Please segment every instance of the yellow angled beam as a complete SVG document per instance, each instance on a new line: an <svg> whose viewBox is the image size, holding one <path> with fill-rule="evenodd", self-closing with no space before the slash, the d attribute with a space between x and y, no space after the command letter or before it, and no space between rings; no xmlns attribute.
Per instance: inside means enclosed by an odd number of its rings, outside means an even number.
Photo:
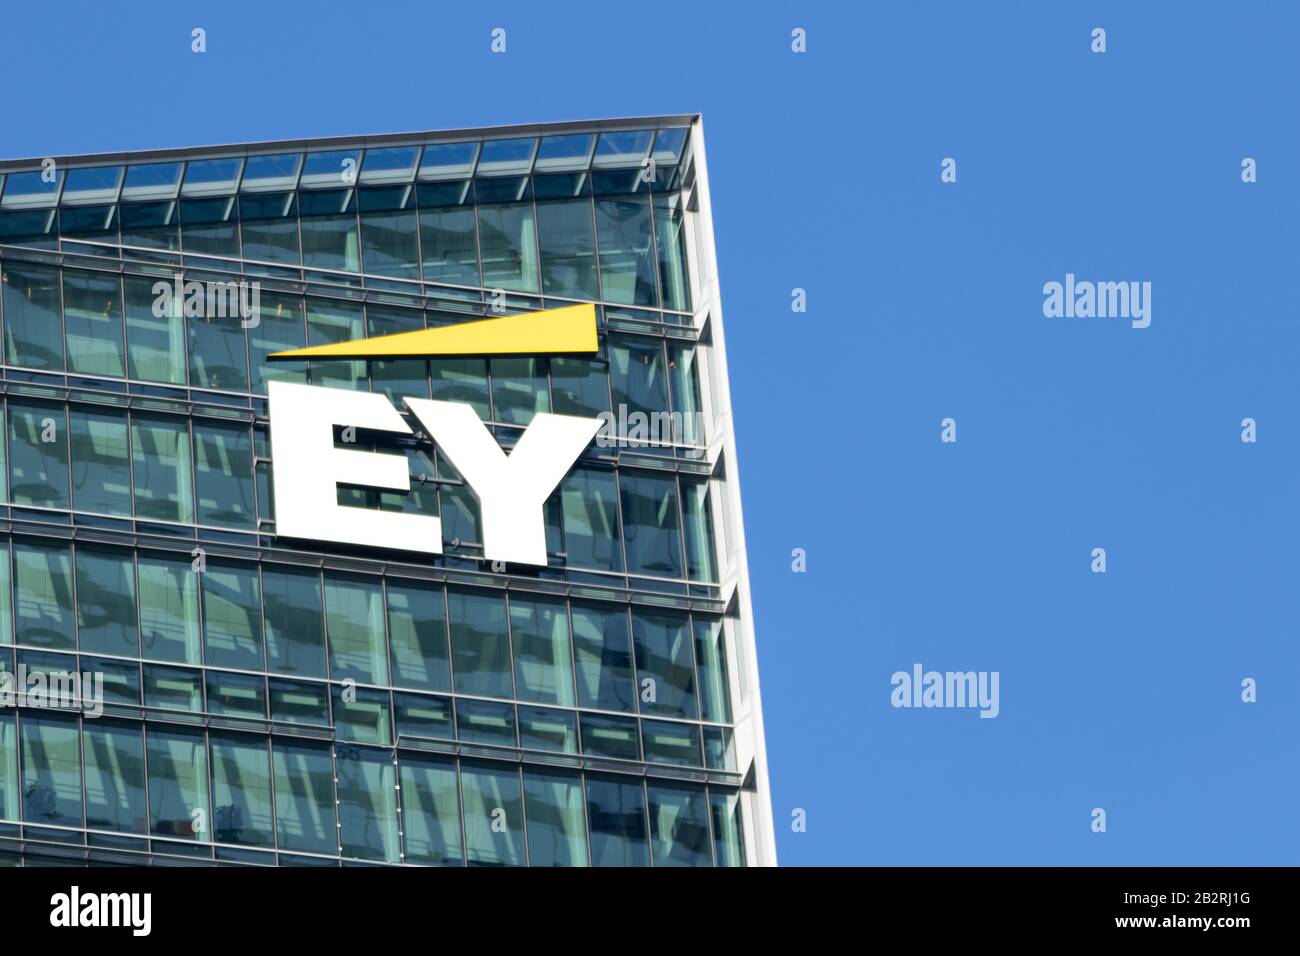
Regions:
<svg viewBox="0 0 1300 956"><path fill-rule="evenodd" d="M465 355L526 355L596 353L598 348L595 308L590 303L572 306L468 322L461 324L399 333L274 353L268 358L287 360L316 359L373 359Z"/></svg>

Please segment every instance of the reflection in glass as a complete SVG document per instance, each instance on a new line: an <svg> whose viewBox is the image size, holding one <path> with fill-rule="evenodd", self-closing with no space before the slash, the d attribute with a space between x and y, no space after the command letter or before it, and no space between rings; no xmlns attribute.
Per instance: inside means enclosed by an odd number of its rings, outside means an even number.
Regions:
<svg viewBox="0 0 1300 956"><path fill-rule="evenodd" d="M650 784L648 787L654 866L710 866L712 861L710 849L706 797L702 791L660 784Z"/></svg>
<svg viewBox="0 0 1300 956"><path fill-rule="evenodd" d="M646 808L644 791L641 782L626 782L589 776L586 780L587 813L590 829L591 862L593 866L650 866L650 852L647 840Z"/></svg>
<svg viewBox="0 0 1300 956"><path fill-rule="evenodd" d="M84 411L75 406L70 406L70 416L73 498L76 510L130 517L132 511L130 459L126 413Z"/></svg>
<svg viewBox="0 0 1300 956"><path fill-rule="evenodd" d="M139 415L132 420L132 450L134 469L136 515L141 518L186 523L194 521L194 505L191 481L190 435L185 419L161 418Z"/></svg>
<svg viewBox="0 0 1300 956"><path fill-rule="evenodd" d="M523 814L518 771L493 769L467 764L462 764L462 783L467 859L470 865L520 865L524 864L523 831Z"/></svg>
<svg viewBox="0 0 1300 956"><path fill-rule="evenodd" d="M276 829L278 848L312 853L333 854L337 852L337 834L333 793L333 768L329 746L292 742L276 739L273 748Z"/></svg>
<svg viewBox="0 0 1300 956"><path fill-rule="evenodd" d="M21 725L22 754L23 819L28 822L78 827L84 826L79 732L76 718L62 715L40 715L28 711L23 714Z"/></svg>
<svg viewBox="0 0 1300 956"><path fill-rule="evenodd" d="M339 842L343 856L392 863L398 862L398 846L395 777L391 755L388 751L341 745L336 747L336 770L338 785Z"/></svg>
<svg viewBox="0 0 1300 956"><path fill-rule="evenodd" d="M69 370L88 375L103 375L120 377L124 375L122 309L120 279L116 276L69 271L64 272L64 322Z"/></svg>
<svg viewBox="0 0 1300 956"><path fill-rule="evenodd" d="M455 764L403 755L400 763L399 774L402 791L405 863L435 865L463 865L460 812Z"/></svg>
<svg viewBox="0 0 1300 956"><path fill-rule="evenodd" d="M529 866L587 866L586 830L581 781L575 776L535 771L530 768L525 771L525 788Z"/></svg>
<svg viewBox="0 0 1300 956"><path fill-rule="evenodd" d="M210 810L208 803L208 773L207 750L202 733L182 730L163 730L146 724L147 754L151 831L154 835L207 842L211 841Z"/></svg>
<svg viewBox="0 0 1300 956"><path fill-rule="evenodd" d="M140 623L143 655L148 658L182 663L199 664L201 660L198 601L198 576L194 572L188 559L177 560L142 556L138 560Z"/></svg>
<svg viewBox="0 0 1300 956"><path fill-rule="evenodd" d="M503 599L488 595L448 591L455 688L458 693L504 698L512 696L509 638L507 633L505 604Z"/></svg>

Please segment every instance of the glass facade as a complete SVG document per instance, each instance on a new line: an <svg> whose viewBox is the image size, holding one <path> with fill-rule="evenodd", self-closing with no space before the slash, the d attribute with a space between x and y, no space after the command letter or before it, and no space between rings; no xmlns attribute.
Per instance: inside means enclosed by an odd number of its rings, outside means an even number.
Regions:
<svg viewBox="0 0 1300 956"><path fill-rule="evenodd" d="M99 861L359 865L742 865L755 862L752 814L767 812L746 784L739 644L747 640L728 595L730 488L706 450L726 426L710 419L716 355L693 308L700 295L689 198L696 175L690 118L623 129L567 127L555 132L500 131L288 150L266 147L140 157L113 166L72 160L43 175L38 164L0 164L0 315L4 386L0 412L0 667L19 677L39 671L102 676L103 715L21 699L0 707L0 854ZM441 557L277 540L265 390L270 380L470 403L508 450L538 411L606 417L606 426L546 503L547 567L503 569L483 560L477 498L438 448L424 440L363 435L362 446L406 454L410 493L339 487L340 504L442 516ZM573 303L596 302L601 348L596 357L271 362L271 352ZM255 321L160 298L164 286L254 282L261 298ZM657 419L676 423L669 433L641 427Z"/></svg>

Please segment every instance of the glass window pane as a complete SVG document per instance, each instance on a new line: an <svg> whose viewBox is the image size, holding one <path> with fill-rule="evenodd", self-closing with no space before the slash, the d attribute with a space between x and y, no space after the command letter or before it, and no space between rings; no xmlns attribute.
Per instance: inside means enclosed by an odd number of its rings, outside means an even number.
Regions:
<svg viewBox="0 0 1300 956"><path fill-rule="evenodd" d="M398 862L398 846L395 779L394 767L388 751L340 745L336 749L336 767L338 784L339 841L343 856L393 863Z"/></svg>
<svg viewBox="0 0 1300 956"><path fill-rule="evenodd" d="M536 139L526 138L491 140L484 142L477 169L480 175L495 175L513 172L529 172L537 143Z"/></svg>
<svg viewBox="0 0 1300 956"><path fill-rule="evenodd" d="M428 373L427 363L422 359L401 359L397 360L376 360L369 363L371 373L372 391L381 392L400 407L404 396L425 397L428 393L427 377ZM366 309L369 336L378 336L418 330L424 328L422 312L413 310L389 308L368 305Z"/></svg>
<svg viewBox="0 0 1300 956"><path fill-rule="evenodd" d="M429 865L463 865L464 857L462 846L459 797L455 764L410 756L402 754L399 771L403 812L405 863Z"/></svg>
<svg viewBox="0 0 1300 956"><path fill-rule="evenodd" d="M237 185L244 162L243 158L226 158L191 162L187 164L182 193L186 195L200 195L233 191Z"/></svg>
<svg viewBox="0 0 1300 956"><path fill-rule="evenodd" d="M430 361L433 399L470 404L481 419L490 419L487 363L483 358L440 358Z"/></svg>
<svg viewBox="0 0 1300 956"><path fill-rule="evenodd" d="M231 527L252 527L257 523L254 501L253 452L251 436L247 426L200 423L197 419L194 423L195 476L199 523Z"/></svg>
<svg viewBox="0 0 1300 956"><path fill-rule="evenodd" d="M22 404L11 401L8 408L9 434L10 499L14 504L65 509L69 507L69 481L68 468L69 446L65 416L63 407L37 404Z"/></svg>
<svg viewBox="0 0 1300 956"><path fill-rule="evenodd" d="M627 304L657 305L656 267L651 238L651 218L648 204L640 201L597 200L595 204L600 256L601 285L604 301Z"/></svg>
<svg viewBox="0 0 1300 956"><path fill-rule="evenodd" d="M335 150L329 151L307 153L299 186L306 188L333 185L350 180L354 175L359 157L358 150Z"/></svg>
<svg viewBox="0 0 1300 956"><path fill-rule="evenodd" d="M137 705L141 703L141 690L140 665L134 661L120 661L103 658L94 658L82 655L80 667L93 673L98 672L103 674L103 691L105 704L114 704Z"/></svg>
<svg viewBox="0 0 1300 956"><path fill-rule="evenodd" d="M204 308L193 314L186 310L189 338L190 384L198 387L244 392L248 387L247 356L243 321L237 316L220 316L210 313Z"/></svg>
<svg viewBox="0 0 1300 956"><path fill-rule="evenodd" d="M361 190L360 195L360 219L363 263L365 273L411 279L420 279L420 256L417 243L418 222L416 209L407 207L413 189L409 185Z"/></svg>
<svg viewBox="0 0 1300 956"><path fill-rule="evenodd" d="M136 589L134 559L130 552L98 551L79 546L76 553L76 590L80 649L85 652L137 657L139 652L137 624Z"/></svg>
<svg viewBox="0 0 1300 956"><path fill-rule="evenodd" d="M340 684L333 686L333 713L336 735L340 739L385 746L393 745L389 696L388 692Z"/></svg>
<svg viewBox="0 0 1300 956"><path fill-rule="evenodd" d="M59 213L59 229L65 241L74 240L87 243L96 242L114 246L119 243L117 206L101 205L102 206L62 207ZM81 248L76 251L114 255L117 251L101 247L97 249ZM64 246L70 251L76 247Z"/></svg>
<svg viewBox="0 0 1300 956"><path fill-rule="evenodd" d="M71 827L83 827L82 783L79 733L76 719L60 715L38 715L29 711L24 712L21 724L22 751L23 819L30 823L40 823Z"/></svg>
<svg viewBox="0 0 1300 956"><path fill-rule="evenodd" d="M245 259L264 262L296 265L300 262L299 233L296 193L242 195L239 199L243 255Z"/></svg>
<svg viewBox="0 0 1300 956"><path fill-rule="evenodd" d="M521 749L574 754L579 752L576 712L545 707L520 706L518 716Z"/></svg>
<svg viewBox="0 0 1300 956"><path fill-rule="evenodd" d="M266 694L265 679L260 675L252 675L211 670L205 670L207 712L227 716L254 718L259 721L266 719ZM255 725L243 724L251 728ZM236 722L235 727L242 726Z"/></svg>
<svg viewBox="0 0 1300 956"><path fill-rule="evenodd" d="M553 773L545 773L528 769L524 774L529 860L530 866L587 866L586 825L580 777Z"/></svg>
<svg viewBox="0 0 1300 956"><path fill-rule="evenodd" d="M56 212L53 208L9 213L0 213L0 239L7 244L15 244L35 248L54 249L58 248L57 230L55 226ZM3 205L8 205L8 195Z"/></svg>
<svg viewBox="0 0 1300 956"><path fill-rule="evenodd" d="M674 786L650 784L648 787L654 866L710 866L712 862L707 815L706 795L703 791Z"/></svg>
<svg viewBox="0 0 1300 956"><path fill-rule="evenodd" d="M734 770L735 758L732 742L732 734L730 728L725 727L705 726L703 730L703 737L705 764L709 769L728 770Z"/></svg>
<svg viewBox="0 0 1300 956"><path fill-rule="evenodd" d="M538 255L531 202L517 205L481 205L477 207L483 274L483 287L489 289L503 289L527 292L539 292Z"/></svg>
<svg viewBox="0 0 1300 956"><path fill-rule="evenodd" d="M419 212L420 243L422 252L424 281L452 285L479 286L480 282L475 214L473 206L454 208L424 209Z"/></svg>
<svg viewBox="0 0 1300 956"><path fill-rule="evenodd" d="M608 345L610 383L616 421L621 423L637 411L647 415L668 410L668 394L661 342L654 339L628 336L610 338Z"/></svg>
<svg viewBox="0 0 1300 956"><path fill-rule="evenodd" d="M132 512L130 458L127 417L125 413L86 411L71 405L70 418L73 499L75 510L130 517Z"/></svg>
<svg viewBox="0 0 1300 956"><path fill-rule="evenodd" d="M642 720L643 751L647 762L682 765L698 767L702 765L699 725L677 722Z"/></svg>
<svg viewBox="0 0 1300 956"><path fill-rule="evenodd" d="M162 730L146 725L148 783L150 806L151 831L154 835L208 842L211 838L208 799L208 753L202 733L179 730Z"/></svg>
<svg viewBox="0 0 1300 956"><path fill-rule="evenodd" d="M270 711L272 720L293 724L302 724L312 726L329 726L327 685L308 681L277 680L272 678L269 682Z"/></svg>
<svg viewBox="0 0 1300 956"><path fill-rule="evenodd" d="M350 679L369 684L388 684L382 592L377 579L345 578L327 575L325 583L326 624L330 659L331 677L336 680Z"/></svg>
<svg viewBox="0 0 1300 956"><path fill-rule="evenodd" d="M639 760L641 755L637 720L633 719L582 713L581 718L582 750L586 755L633 761Z"/></svg>
<svg viewBox="0 0 1300 956"><path fill-rule="evenodd" d="M455 738L451 704L451 698L409 693L395 693L394 698L394 707L399 737L450 740Z"/></svg>
<svg viewBox="0 0 1300 956"><path fill-rule="evenodd" d="M122 307L119 276L66 271L64 275L64 318L69 370L90 375L124 376Z"/></svg>
<svg viewBox="0 0 1300 956"><path fill-rule="evenodd" d="M529 357L512 357L490 359L495 421L513 424L528 425L537 413L550 411L547 373L541 360Z"/></svg>
<svg viewBox="0 0 1300 956"><path fill-rule="evenodd" d="M258 738L213 735L211 742L211 752L213 783L213 829L216 842L261 846L273 846L271 793L269 760L266 740Z"/></svg>
<svg viewBox="0 0 1300 956"><path fill-rule="evenodd" d="M186 420L134 415L132 423L132 450L134 469L136 516L145 519L190 523L194 521L190 439Z"/></svg>
<svg viewBox="0 0 1300 956"><path fill-rule="evenodd" d="M681 578L683 574L676 480L671 477L661 477L623 472L619 477L621 494L627 564L629 572Z"/></svg>
<svg viewBox="0 0 1300 956"><path fill-rule="evenodd" d="M631 645L627 612L623 610L607 611L575 605L571 608L579 706L628 712L634 712L636 695L632 667Z"/></svg>
<svg viewBox="0 0 1300 956"><path fill-rule="evenodd" d="M709 487L706 482L690 481L683 478L681 485L683 509L684 541L687 557L687 567L689 576L692 580L717 581L711 502L709 495Z"/></svg>
<svg viewBox="0 0 1300 956"><path fill-rule="evenodd" d="M136 379L180 385L186 382L185 323L180 304L173 295L164 297L163 291L171 284L166 281L126 276L124 286L129 377Z"/></svg>
<svg viewBox="0 0 1300 956"><path fill-rule="evenodd" d="M328 746L286 742L276 739L273 744L273 755L277 843L280 849L334 855L338 850L331 753Z"/></svg>
<svg viewBox="0 0 1300 956"><path fill-rule="evenodd" d="M728 724L731 720L726 649L726 635L721 620L693 619L702 713L703 719Z"/></svg>
<svg viewBox="0 0 1300 956"><path fill-rule="evenodd" d="M300 194L301 219L300 224L304 266L311 268L356 272L360 272L360 254L355 197L352 189L345 189Z"/></svg>
<svg viewBox="0 0 1300 956"><path fill-rule="evenodd" d="M308 346L316 346L351 341L364 338L366 334L363 308L359 303L339 302L309 296L306 301ZM320 386L362 390L367 388L366 362L346 360L313 360L310 364L311 382Z"/></svg>
<svg viewBox="0 0 1300 956"><path fill-rule="evenodd" d="M320 578L315 574L263 569L263 580L268 668L277 673L319 677L325 676L325 651Z"/></svg>
<svg viewBox="0 0 1300 956"><path fill-rule="evenodd" d="M545 137L541 141L534 167L535 171L573 169L585 169L590 159L595 137L591 134L573 134Z"/></svg>
<svg viewBox="0 0 1300 956"><path fill-rule="evenodd" d="M10 553L9 541L0 541L0 645L13 644L13 626Z"/></svg>
<svg viewBox="0 0 1300 956"><path fill-rule="evenodd" d="M237 258L240 254L238 224L234 215L235 199L232 195L218 198L183 200L180 204L182 246L184 253L220 257Z"/></svg>
<svg viewBox="0 0 1300 956"><path fill-rule="evenodd" d="M34 646L72 650L75 646L71 559L67 548L37 546L14 542L14 575L17 642Z"/></svg>
<svg viewBox="0 0 1300 956"><path fill-rule="evenodd" d="M717 866L741 867L745 865L743 830L741 815L741 804L738 793L725 793L710 789L710 805L713 828L714 847Z"/></svg>
<svg viewBox="0 0 1300 956"><path fill-rule="evenodd" d="M507 630L505 601L501 598L488 595L449 591L448 595L455 688L458 693L505 698L512 697L512 686L509 641Z"/></svg>
<svg viewBox="0 0 1300 956"><path fill-rule="evenodd" d="M389 637L392 651L393 683L397 686L439 691L450 690L450 677L446 611L442 590L409 585L390 583L387 588Z"/></svg>
<svg viewBox="0 0 1300 956"><path fill-rule="evenodd" d="M205 662L212 666L259 670L263 667L260 587L256 565L223 565L210 563L201 576L203 595L203 615L205 639Z"/></svg>
<svg viewBox="0 0 1300 956"><path fill-rule="evenodd" d="M290 153L286 154L253 156L248 158L241 186L241 190L257 190L291 188L297 185L303 157L301 153Z"/></svg>
<svg viewBox="0 0 1300 956"><path fill-rule="evenodd" d="M0 821L15 822L20 819L19 795L22 789L18 769L18 746L16 738L16 718L14 714L0 714Z"/></svg>
<svg viewBox="0 0 1300 956"><path fill-rule="evenodd" d="M10 364L40 369L64 370L62 322L58 270L41 266L4 262L2 273L4 326L7 360Z"/></svg>
<svg viewBox="0 0 1300 956"><path fill-rule="evenodd" d="M269 360L268 356L277 352L302 348L306 345L304 304L302 297L267 292L259 294L258 321L249 327L249 347L253 381L253 390L259 394L266 394L266 383L272 381L307 382L306 362Z"/></svg>
<svg viewBox="0 0 1300 956"><path fill-rule="evenodd" d="M143 198L170 197L176 195L182 171L182 163L154 163L128 166L121 198Z"/></svg>
<svg viewBox="0 0 1300 956"><path fill-rule="evenodd" d="M595 248L591 202L585 198L562 202L539 203L537 210L543 284L545 294L588 299L598 299Z"/></svg>
<svg viewBox="0 0 1300 956"><path fill-rule="evenodd" d="M693 652L686 618L669 615L653 614L634 609L632 616L636 666L642 712L693 719L698 717L695 693Z"/></svg>
<svg viewBox="0 0 1300 956"><path fill-rule="evenodd" d="M510 602L511 639L515 664L516 696L518 700L573 707L574 697L568 615L564 604L512 598Z"/></svg>
<svg viewBox="0 0 1300 956"><path fill-rule="evenodd" d="M596 417L609 413L609 386L605 363L601 361L556 356L550 360L553 403L555 412L561 414Z"/></svg>
<svg viewBox="0 0 1300 956"><path fill-rule="evenodd" d="M623 567L622 538L619 521L616 482L612 471L588 468L574 468L560 483L560 497L563 514L564 544L568 566L621 572Z"/></svg>
<svg viewBox="0 0 1300 956"><path fill-rule="evenodd" d="M658 267L664 308L687 311L692 309L688 275L683 212L681 195L676 193L666 196L657 196L654 201L654 213Z"/></svg>
<svg viewBox="0 0 1300 956"><path fill-rule="evenodd" d="M699 348L668 344L668 371L675 421L680 423L675 441L693 445L703 445L706 439L699 380L702 357Z"/></svg>
<svg viewBox="0 0 1300 956"><path fill-rule="evenodd" d="M171 667L156 665L145 665L144 670L145 706L159 709L197 713L203 711L201 671L195 669Z"/></svg>
<svg viewBox="0 0 1300 956"><path fill-rule="evenodd" d="M444 550L452 553L478 551L478 547L470 548L471 543L481 542L478 502L465 484L455 485L447 484L439 489L439 511L442 521ZM446 471L447 464L445 458L439 460L440 470Z"/></svg>
<svg viewBox="0 0 1300 956"><path fill-rule="evenodd" d="M420 148L415 146L405 147L373 148L367 149L360 177L360 182L408 182L414 178L415 167L420 154Z"/></svg>
<svg viewBox="0 0 1300 956"><path fill-rule="evenodd" d="M640 782L631 783L588 776L586 783L587 814L590 828L591 861L593 866L650 866L650 852L647 839L646 807L644 790Z"/></svg>
<svg viewBox="0 0 1300 956"><path fill-rule="evenodd" d="M88 720L83 723L83 748L84 752L87 826L124 833L144 834L148 830L144 771L145 761L142 727L138 724L124 725L98 720Z"/></svg>
<svg viewBox="0 0 1300 956"><path fill-rule="evenodd" d="M61 200L64 204L77 203L116 202L122 181L123 166L102 166L69 170Z"/></svg>
<svg viewBox="0 0 1300 956"><path fill-rule="evenodd" d="M123 245L170 251L179 251L177 202L170 201L122 203L119 207Z"/></svg>
<svg viewBox="0 0 1300 956"><path fill-rule="evenodd" d="M138 561L140 620L143 656L153 659L193 664L201 663L200 653L197 574L192 568L190 561L148 557L142 555Z"/></svg>
<svg viewBox="0 0 1300 956"><path fill-rule="evenodd" d="M477 141L467 143L449 143L428 145L425 149L419 171L419 178L426 179L464 178L473 170L480 146Z"/></svg>
<svg viewBox="0 0 1300 956"><path fill-rule="evenodd" d="M649 149L654 130L631 130L607 132L601 134L597 146L594 162L596 166L638 166Z"/></svg>
<svg viewBox="0 0 1300 956"><path fill-rule="evenodd" d="M465 743L514 748L517 744L515 717L515 708L513 704L467 699L456 699L457 728L459 739Z"/></svg>
<svg viewBox="0 0 1300 956"><path fill-rule="evenodd" d="M467 859L470 865L522 865L524 861L523 834L523 814L518 771L492 769L465 764L461 767Z"/></svg>

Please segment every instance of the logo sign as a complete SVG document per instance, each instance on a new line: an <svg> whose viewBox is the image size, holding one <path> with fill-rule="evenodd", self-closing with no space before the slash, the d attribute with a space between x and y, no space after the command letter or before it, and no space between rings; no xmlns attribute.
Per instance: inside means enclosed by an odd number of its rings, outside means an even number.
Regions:
<svg viewBox="0 0 1300 956"><path fill-rule="evenodd" d="M341 426L409 436L413 431L384 395L273 381L268 384L277 535L433 554L441 553L442 533L440 517L358 508L337 503L339 483L393 491L410 491L409 465L404 455L335 447L334 429ZM531 565L546 565L544 503L601 427L601 419L537 413L510 453L505 453L469 404L407 397L402 401L470 486L480 504L485 559ZM597 349L594 306L583 305L277 353L272 358L363 359L450 355L593 354Z"/></svg>

